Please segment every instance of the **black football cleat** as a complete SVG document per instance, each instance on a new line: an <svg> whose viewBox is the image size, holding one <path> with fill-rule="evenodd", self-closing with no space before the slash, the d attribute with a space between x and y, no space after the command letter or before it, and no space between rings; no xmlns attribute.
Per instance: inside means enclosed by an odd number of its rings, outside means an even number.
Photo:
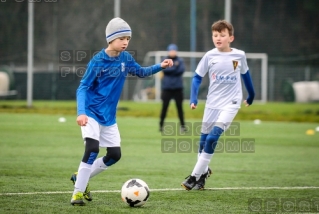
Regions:
<svg viewBox="0 0 319 214"><path fill-rule="evenodd" d="M202 174L200 178L196 183L196 184L193 189L196 190L204 190L206 180L212 173L212 171L209 167L208 170L206 173Z"/></svg>
<svg viewBox="0 0 319 214"><path fill-rule="evenodd" d="M189 191L189 190L193 189L196 184L196 177L194 176L189 175L187 178L186 176L186 180L181 183L181 186L187 190Z"/></svg>

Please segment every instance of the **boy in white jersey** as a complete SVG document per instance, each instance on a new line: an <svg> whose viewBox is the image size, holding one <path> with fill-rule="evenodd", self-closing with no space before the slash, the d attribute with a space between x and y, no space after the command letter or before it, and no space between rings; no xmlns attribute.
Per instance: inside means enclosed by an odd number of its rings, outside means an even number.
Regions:
<svg viewBox="0 0 319 214"><path fill-rule="evenodd" d="M199 150L197 162L191 174L181 185L187 190L195 189L200 190L204 189L205 182L212 172L208 166L212 157L219 138L222 133L227 130L237 113L240 107L242 99L242 95L241 76L248 92L248 97L244 102L246 106L251 105L255 94L246 59L245 52L229 46L234 39L234 30L232 24L224 20L219 20L213 24L211 28L212 32L212 38L215 48L207 52L200 61L196 69L192 82L190 105L191 109L196 109L197 105L197 97L200 83L203 77L208 73L209 81L209 86L202 124Z"/></svg>

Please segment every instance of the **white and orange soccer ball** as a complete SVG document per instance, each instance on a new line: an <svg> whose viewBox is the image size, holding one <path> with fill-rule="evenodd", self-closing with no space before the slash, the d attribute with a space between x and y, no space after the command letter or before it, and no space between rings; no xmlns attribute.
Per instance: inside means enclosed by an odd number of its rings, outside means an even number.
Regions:
<svg viewBox="0 0 319 214"><path fill-rule="evenodd" d="M147 201L149 197L150 193L148 185L143 181L143 180L135 178L137 179L130 179L123 184L121 191L121 196L123 201L131 207L139 207L144 205Z"/></svg>

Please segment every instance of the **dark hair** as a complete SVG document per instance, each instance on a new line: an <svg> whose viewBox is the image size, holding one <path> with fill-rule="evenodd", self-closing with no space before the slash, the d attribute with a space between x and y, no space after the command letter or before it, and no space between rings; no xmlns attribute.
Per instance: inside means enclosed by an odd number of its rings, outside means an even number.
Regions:
<svg viewBox="0 0 319 214"><path fill-rule="evenodd" d="M233 36L234 34L234 29L231 23L230 23L225 20L221 20L214 22L212 26L211 25L211 29L212 31L216 31L220 32L225 29L229 30L228 31L230 36Z"/></svg>

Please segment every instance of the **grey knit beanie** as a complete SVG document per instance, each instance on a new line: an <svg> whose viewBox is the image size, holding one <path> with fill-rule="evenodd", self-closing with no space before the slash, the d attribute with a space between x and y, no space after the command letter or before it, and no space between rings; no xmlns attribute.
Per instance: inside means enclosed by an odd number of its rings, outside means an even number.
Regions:
<svg viewBox="0 0 319 214"><path fill-rule="evenodd" d="M113 18L113 19L109 21L108 26L107 24L105 32L106 34L106 39L107 43L109 43L115 39L121 37L126 36L130 36L131 38L131 34L132 34L130 26L122 19L117 17L118 18Z"/></svg>

